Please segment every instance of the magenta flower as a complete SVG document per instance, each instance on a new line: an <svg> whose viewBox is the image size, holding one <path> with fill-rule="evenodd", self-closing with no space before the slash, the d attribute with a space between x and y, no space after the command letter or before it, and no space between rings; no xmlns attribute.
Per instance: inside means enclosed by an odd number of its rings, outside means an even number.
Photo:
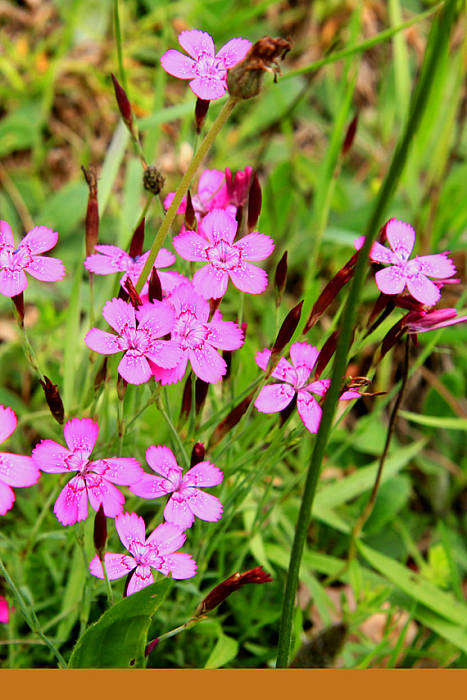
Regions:
<svg viewBox="0 0 467 700"><path fill-rule="evenodd" d="M83 340L90 349L105 355L115 354L124 350L124 355L118 366L118 372L128 383L139 385L149 380L152 376L148 359L166 369L174 368L180 360L181 354L177 344L172 341L158 340L171 331L174 323L174 313L169 306L158 301L145 304L136 312L132 305L120 299L114 298L105 304L102 314L108 323L119 335L115 335L96 328L90 329Z"/></svg>
<svg viewBox="0 0 467 700"><path fill-rule="evenodd" d="M9 620L9 606L8 602L5 597L0 595L0 623L8 624Z"/></svg>
<svg viewBox="0 0 467 700"><path fill-rule="evenodd" d="M413 311L408 313L404 319L404 326L408 334L415 334L432 330L436 330L441 328L466 322L467 316L458 317L456 308L445 308L435 310L428 312L420 311L422 312Z"/></svg>
<svg viewBox="0 0 467 700"><path fill-rule="evenodd" d="M33 485L37 482L40 476L40 472L34 464L32 458L24 455L0 452L0 515L3 515L11 509L15 500L15 495L11 487L25 487ZM0 405L0 444L12 435L17 425L17 419L15 413L11 408Z"/></svg>
<svg viewBox="0 0 467 700"><path fill-rule="evenodd" d="M178 254L186 260L208 263L194 274L193 283L197 291L206 298L219 299L225 294L229 279L241 291L253 294L263 293L267 285L267 273L249 262L263 260L274 251L274 243L269 236L256 232L247 235L234 243L237 227L237 221L225 211L216 209L205 216L200 225L205 238L192 231L183 233L173 238L173 244Z"/></svg>
<svg viewBox="0 0 467 700"><path fill-rule="evenodd" d="M198 463L183 475L183 470L177 463L174 455L168 447L151 445L146 452L146 459L151 469L161 476L155 476L145 473L138 482L132 485L130 489L135 495L145 498L156 498L172 494L164 509L164 517L166 521L174 523L184 530L192 526L195 516L203 520L211 522L219 520L223 511L222 504L218 498L202 491L198 487L211 487L220 484L223 479L222 471L206 460Z"/></svg>
<svg viewBox="0 0 467 700"><path fill-rule="evenodd" d="M376 262L389 264L390 266L377 272L375 278L378 289L385 294L400 294L406 287L411 295L422 304L429 306L436 304L440 297L439 286L427 278L445 279L452 276L456 271L455 266L445 253L416 257L409 261L409 257L413 249L415 240L415 230L408 224L393 218L386 223L385 231L391 250L377 242L373 244L370 253L370 259Z"/></svg>
<svg viewBox="0 0 467 700"><path fill-rule="evenodd" d="M163 523L156 527L152 534L146 539L145 534L145 521L135 513L123 513L115 519L116 528L122 543L131 554L125 555L114 553L106 553L104 559L107 573L109 580L114 580L127 575L133 570L127 589L129 595L151 584L154 580L151 568L156 569L165 575L171 574L173 579L185 579L193 577L196 573L197 567L196 563L189 554L176 552L184 543L186 539L186 533L173 523ZM104 575L101 563L97 555L91 561L89 567L91 574L103 580Z"/></svg>
<svg viewBox="0 0 467 700"><path fill-rule="evenodd" d="M149 251L139 256L133 258L123 250L113 245L96 245L94 249L98 252L87 257L84 262L84 266L89 271L101 275L107 275L120 271L125 273L121 279L120 283L122 287L128 277L136 285L150 252ZM153 267L157 269L163 292L169 292L180 283L181 276L175 271L164 271L160 268L167 267L175 262L176 256L165 248L161 248L158 253ZM147 280L141 293L147 293Z"/></svg>
<svg viewBox="0 0 467 700"><path fill-rule="evenodd" d="M234 38L227 42L216 54L212 37L208 33L198 30L182 31L178 37L179 45L192 57L190 58L176 50L170 49L161 56L161 64L165 71L177 78L190 80L190 87L196 96L204 100L213 100L222 97L227 90L226 77L227 70L243 59L251 46L251 42L241 38Z"/></svg>
<svg viewBox="0 0 467 700"><path fill-rule="evenodd" d="M175 369L163 369L157 362L152 367L154 378L164 384L176 383L183 377L189 360L195 374L204 381L210 383L217 383L227 371L226 363L217 350L235 350L243 345L243 333L237 324L227 321L222 321L219 313L208 323L210 310L209 303L194 290L192 283L179 285L163 303L170 305L175 314L175 321L170 338L178 347L181 353L181 358Z"/></svg>
<svg viewBox="0 0 467 700"><path fill-rule="evenodd" d="M216 169L210 170L206 168L201 175L199 180L197 193L192 195L192 202L194 210L198 220L202 216L206 215L210 211L216 208L223 208L227 206L229 202L225 177L224 172ZM165 197L164 204L165 209L169 209L176 192L171 192ZM179 214L185 213L187 200L185 195L182 200L177 212Z"/></svg>
<svg viewBox="0 0 467 700"><path fill-rule="evenodd" d="M319 427L322 411L314 395L321 397L325 395L330 383L329 379L308 382L310 374L316 363L319 353L316 347L305 343L294 343L290 348L291 365L284 357L280 359L271 376L282 381L262 388L254 404L258 411L265 413L273 413L281 411L287 407L296 396L298 413L305 427L312 433L316 433ZM270 350L266 349L254 355L256 362L261 369L266 370L271 354ZM347 400L360 397L357 391L345 391L339 400Z"/></svg>
<svg viewBox="0 0 467 700"><path fill-rule="evenodd" d="M51 229L44 226L36 226L24 236L16 249L11 229L7 221L0 221L0 292L4 295L10 297L16 296L25 290L28 284L25 272L27 272L40 281L52 282L64 279L65 269L61 260L54 258L45 257L39 254L49 250L57 244L58 234Z"/></svg>
<svg viewBox="0 0 467 700"><path fill-rule="evenodd" d="M114 485L129 485L139 480L144 472L135 458L108 458L88 461L98 436L99 428L97 423L88 418L74 418L64 425L64 435L67 447L51 440L43 440L33 449L32 458L37 467L47 473L78 473L67 484L60 493L54 507L54 514L63 525L71 525L88 517L88 497L92 508L97 512L102 502L105 516L114 517L122 512L125 498Z"/></svg>

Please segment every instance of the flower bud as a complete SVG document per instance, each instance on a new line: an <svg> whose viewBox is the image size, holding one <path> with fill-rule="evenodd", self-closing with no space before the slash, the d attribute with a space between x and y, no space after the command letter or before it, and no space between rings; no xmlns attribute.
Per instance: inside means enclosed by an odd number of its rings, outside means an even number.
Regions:
<svg viewBox="0 0 467 700"><path fill-rule="evenodd" d="M107 376L107 372L108 358L109 357L105 356L99 369L96 374L94 381L94 391L97 391L100 387L105 381Z"/></svg>
<svg viewBox="0 0 467 700"><path fill-rule="evenodd" d="M155 300L162 301L162 289L160 279L156 268L154 266L149 279L148 288L148 297L150 302Z"/></svg>
<svg viewBox="0 0 467 700"><path fill-rule="evenodd" d="M196 133L200 134L206 116L210 105L210 100L204 100L198 97L196 102L195 109L195 125Z"/></svg>
<svg viewBox="0 0 467 700"><path fill-rule="evenodd" d="M246 166L243 171L236 171L234 178L229 168L225 168L225 174L227 194L231 204L237 207L243 207L249 195L251 176L253 171L250 166Z"/></svg>
<svg viewBox="0 0 467 700"><path fill-rule="evenodd" d="M205 451L204 444L198 441L193 447L191 455L190 468L203 461L205 456Z"/></svg>
<svg viewBox="0 0 467 700"><path fill-rule="evenodd" d="M136 228L134 232L130 243L129 252L130 257L134 259L141 256L144 244L145 230L145 218L143 217Z"/></svg>
<svg viewBox="0 0 467 700"><path fill-rule="evenodd" d="M155 639L148 643L145 648L145 656L147 657L153 650L158 643L159 639L160 638L155 638Z"/></svg>
<svg viewBox="0 0 467 700"><path fill-rule="evenodd" d="M349 125L346 133L342 147L342 156L346 155L350 149L353 143L356 133L358 121L358 112L352 120Z"/></svg>
<svg viewBox="0 0 467 700"><path fill-rule="evenodd" d="M322 373L326 367L335 351L336 350L337 342L339 335L339 330L335 330L329 337L324 344L318 355L315 366L314 371L314 378L319 379Z"/></svg>
<svg viewBox="0 0 467 700"><path fill-rule="evenodd" d="M46 400L52 415L59 424L64 424L64 406L58 390L58 386L52 383L48 377L44 375L44 380L40 379L40 383L43 388Z"/></svg>
<svg viewBox="0 0 467 700"><path fill-rule="evenodd" d="M24 305L24 299L23 292L21 292L17 295L11 297L17 313L19 326L22 328L24 327L24 316L25 312Z"/></svg>
<svg viewBox="0 0 467 700"><path fill-rule="evenodd" d="M125 91L118 81L113 73L111 73L112 82L114 87L115 95L121 116L124 122L131 133L133 133L133 119L131 106L129 100Z"/></svg>
<svg viewBox="0 0 467 700"><path fill-rule="evenodd" d="M142 306L142 302L140 297L134 286L132 281L130 277L127 277L124 283L124 287L127 292L129 296L129 299L134 308L137 309Z"/></svg>
<svg viewBox="0 0 467 700"><path fill-rule="evenodd" d="M229 92L231 96L241 99L248 99L257 96L261 89L263 76L265 71L274 73L275 81L280 70L277 61L279 57L283 59L291 47L290 41L280 38L274 38L267 36L256 42L250 49L244 59L227 71L226 79Z"/></svg>
<svg viewBox="0 0 467 700"><path fill-rule="evenodd" d="M195 384L195 411L196 415L199 415L205 402L207 395L209 387L209 383L206 382L199 378L197 378Z"/></svg>
<svg viewBox="0 0 467 700"><path fill-rule="evenodd" d="M82 165L81 168L89 188L88 201L85 224L85 236L86 256L92 255L94 248L98 241L99 221L99 217L97 193L97 179L95 171L92 167L86 170Z"/></svg>
<svg viewBox="0 0 467 700"><path fill-rule="evenodd" d="M261 210L262 198L261 188L256 171L255 170L251 183L248 201L248 231L250 233L256 228Z"/></svg>
<svg viewBox="0 0 467 700"><path fill-rule="evenodd" d="M205 615L213 610L228 597L232 593L247 584L257 584L269 582L273 580L271 576L263 570L262 566L259 566L242 573L237 572L212 589L200 604L196 610L195 617Z"/></svg>
<svg viewBox="0 0 467 700"><path fill-rule="evenodd" d="M191 410L192 404L192 374L190 371L185 382L182 398L180 413L180 418L186 419L189 415Z"/></svg>
<svg viewBox="0 0 467 700"><path fill-rule="evenodd" d="M119 374L117 378L117 384L116 386L117 390L117 394L120 401L123 401L126 391L128 383L124 378Z"/></svg>
<svg viewBox="0 0 467 700"><path fill-rule="evenodd" d="M145 168L143 176L143 184L145 189L155 195L159 194L163 188L165 183L165 178L161 173L156 166L150 165Z"/></svg>
<svg viewBox="0 0 467 700"><path fill-rule="evenodd" d="M184 224L186 229L191 231L196 230L197 224L196 218L191 196L190 190L188 190L186 200L186 207L185 211Z"/></svg>
<svg viewBox="0 0 467 700"><path fill-rule="evenodd" d="M216 427L209 442L209 449L210 449L220 442L225 436L240 420L246 411L254 396L255 392L251 392L248 396L243 399L238 405L233 408L230 412Z"/></svg>
<svg viewBox="0 0 467 700"><path fill-rule="evenodd" d="M272 349L272 355L279 354L292 337L297 327L300 320L301 312L303 303L303 299L288 313L281 326Z"/></svg>
<svg viewBox="0 0 467 700"><path fill-rule="evenodd" d="M103 562L105 545L107 540L107 520L104 511L102 502L101 502L95 516L94 523L94 529L93 533L94 545L97 554L101 562Z"/></svg>
<svg viewBox="0 0 467 700"><path fill-rule="evenodd" d="M275 273L275 278L274 282L276 291L276 306L279 306L281 299L283 293L285 289L287 278L288 265L287 264L287 252L286 250L277 265Z"/></svg>

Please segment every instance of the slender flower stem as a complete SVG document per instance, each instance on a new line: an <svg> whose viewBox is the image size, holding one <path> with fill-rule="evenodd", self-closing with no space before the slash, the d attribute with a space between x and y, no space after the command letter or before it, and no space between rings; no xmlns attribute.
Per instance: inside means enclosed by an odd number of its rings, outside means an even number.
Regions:
<svg viewBox="0 0 467 700"><path fill-rule="evenodd" d="M119 0L114 0L114 14L115 34L117 50L117 54L119 69L120 76L125 92L128 92L127 87L126 73L125 72L123 62L122 39L120 20L119 11Z"/></svg>
<svg viewBox="0 0 467 700"><path fill-rule="evenodd" d="M58 662L59 668L66 668L67 665L65 660L53 643L43 632L34 610L32 609L29 611L24 599L22 595L11 578L1 559L0 560L0 570L8 585L15 596L19 607L27 624L33 632L38 635L54 654Z"/></svg>
<svg viewBox="0 0 467 700"><path fill-rule="evenodd" d="M139 294L150 273L157 255L175 218L178 209L182 199L188 189L195 174L218 134L230 115L238 101L238 98L229 97L227 101L216 118L200 145L191 162L176 192L172 203L167 212L160 228L152 245L148 258L139 278L136 285L136 290Z"/></svg>
<svg viewBox="0 0 467 700"><path fill-rule="evenodd" d="M437 74L437 66L443 53L448 49L450 33L457 15L456 0L448 0L443 7L442 13L433 24L426 50L420 77L412 99L409 118L404 132L396 147L389 169L380 189L366 229L365 243L359 254L354 276L341 323L341 331L337 345L331 382L324 401L322 416L307 475L300 509L297 521L285 588L279 634L277 667L287 667L291 643L293 612L303 551L306 540L314 497L324 455L329 436L345 370L357 306L364 280L370 248L382 223L385 210L397 186L408 157L409 148L415 136L426 107L433 83Z"/></svg>
<svg viewBox="0 0 467 700"><path fill-rule="evenodd" d="M159 386L155 386L151 389L155 398L155 402L158 409L164 418L184 460L185 467L189 467L190 460L182 441L163 403L161 392L161 388Z"/></svg>

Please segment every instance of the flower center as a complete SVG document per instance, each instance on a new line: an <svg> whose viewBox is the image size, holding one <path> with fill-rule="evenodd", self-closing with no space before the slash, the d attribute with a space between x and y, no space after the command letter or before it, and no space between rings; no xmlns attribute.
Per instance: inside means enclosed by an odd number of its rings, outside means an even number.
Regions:
<svg viewBox="0 0 467 700"><path fill-rule="evenodd" d="M87 473L88 458L88 454L77 448L72 454L65 458L64 462L66 466L69 471L77 471L80 475L84 477Z"/></svg>
<svg viewBox="0 0 467 700"><path fill-rule="evenodd" d="M241 262L241 250L221 239L216 245L206 249L206 253L207 259L215 269L227 270L234 270L238 268Z"/></svg>
<svg viewBox="0 0 467 700"><path fill-rule="evenodd" d="M222 60L205 53L202 53L199 57L195 69L196 74L201 77L208 77L217 79L221 79L224 77L226 70Z"/></svg>
<svg viewBox="0 0 467 700"><path fill-rule="evenodd" d="M176 321L172 333L172 338L178 340L181 350L193 349L202 345L208 336L209 332L190 310L184 310L180 315Z"/></svg>

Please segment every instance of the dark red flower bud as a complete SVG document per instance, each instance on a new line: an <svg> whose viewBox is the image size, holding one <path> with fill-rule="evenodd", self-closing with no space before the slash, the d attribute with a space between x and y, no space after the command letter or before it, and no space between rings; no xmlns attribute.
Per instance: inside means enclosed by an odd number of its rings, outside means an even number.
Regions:
<svg viewBox="0 0 467 700"><path fill-rule="evenodd" d="M403 337L407 330L407 322L412 313L413 312L409 312L406 316L399 320L387 333L384 338L382 342L380 354L380 359L382 359L387 352Z"/></svg>
<svg viewBox="0 0 467 700"><path fill-rule="evenodd" d="M214 588L210 592L199 605L196 611L195 616L205 615L213 610L229 596L235 591L247 584L260 584L270 582L274 579L259 566L242 573L237 572L225 580Z"/></svg>
<svg viewBox="0 0 467 700"><path fill-rule="evenodd" d="M116 386L117 390L117 394L120 401L123 401L126 391L128 383L123 377L119 374L117 378L117 384Z"/></svg>
<svg viewBox="0 0 467 700"><path fill-rule="evenodd" d="M21 328L25 327L24 326L24 312L25 314L24 305L24 299L23 292L20 292L19 294L12 297L11 298L16 310L18 318L18 322Z"/></svg>
<svg viewBox="0 0 467 700"><path fill-rule="evenodd" d="M129 131L133 133L133 119L131 106L129 100L125 91L118 81L113 73L111 73L112 82L114 87L115 95L121 116Z"/></svg>
<svg viewBox="0 0 467 700"><path fill-rule="evenodd" d="M180 418L186 419L189 415L191 410L192 404L192 374L190 371L185 382L182 398L180 413Z"/></svg>
<svg viewBox="0 0 467 700"><path fill-rule="evenodd" d="M248 229L250 233L256 228L261 210L262 200L262 195L261 188L256 171L255 170L251 183L248 201Z"/></svg>
<svg viewBox="0 0 467 700"><path fill-rule="evenodd" d="M158 643L159 639L160 638L155 638L155 639L148 643L145 648L145 655L146 657L149 656L149 655Z"/></svg>
<svg viewBox="0 0 467 700"><path fill-rule="evenodd" d="M205 448L203 443L197 441L193 447L191 455L190 468L203 461L205 456Z"/></svg>
<svg viewBox="0 0 467 700"><path fill-rule="evenodd" d="M276 304L279 304L286 285L288 268L287 259L287 251L285 251L276 267L274 284L276 289Z"/></svg>
<svg viewBox="0 0 467 700"><path fill-rule="evenodd" d="M137 226L134 232L130 243L129 252L130 257L134 259L141 256L143 250L145 233L145 218L143 217Z"/></svg>
<svg viewBox="0 0 467 700"><path fill-rule="evenodd" d="M165 179L164 177L157 167L153 165L150 165L145 167L143 175L143 185L145 189L155 195L159 194L163 188L165 183Z"/></svg>
<svg viewBox="0 0 467 700"><path fill-rule="evenodd" d="M97 555L102 562L104 558L104 551L107 539L107 520L104 511L102 502L101 502L95 516L94 523L94 529L93 533L94 545Z"/></svg>
<svg viewBox="0 0 467 700"><path fill-rule="evenodd" d="M195 385L195 411L197 415L200 413L206 399L209 387L209 383L197 378Z"/></svg>
<svg viewBox="0 0 467 700"><path fill-rule="evenodd" d="M107 372L108 358L106 355L103 359L100 367L96 374L94 381L94 389L96 392L105 381L107 376Z"/></svg>
<svg viewBox="0 0 467 700"><path fill-rule="evenodd" d="M222 352L222 356L226 364L226 371L223 377L224 381L228 379L230 377L231 371L232 351L228 350L226 350Z"/></svg>
<svg viewBox="0 0 467 700"><path fill-rule="evenodd" d="M48 377L44 375L44 380L40 379L40 383L43 388L46 400L52 415L59 424L64 424L64 406L58 390L58 386L52 383Z"/></svg>
<svg viewBox="0 0 467 700"><path fill-rule="evenodd" d="M210 105L210 100L204 100L198 97L196 102L195 109L195 125L196 133L200 134L203 125Z"/></svg>
<svg viewBox="0 0 467 700"><path fill-rule="evenodd" d="M338 337L339 337L339 330L335 330L329 337L324 344L318 355L316 363L314 370L314 378L319 380L319 378L329 362L336 349Z"/></svg>
<svg viewBox="0 0 467 700"><path fill-rule="evenodd" d="M190 190L187 191L186 205L185 216L184 220L185 228L188 230L196 230L197 224L196 218L191 196Z"/></svg>
<svg viewBox="0 0 467 700"><path fill-rule="evenodd" d="M352 120L349 125L346 133L342 147L342 155L345 156L350 149L353 143L356 133L358 122L358 112Z"/></svg>
<svg viewBox="0 0 467 700"><path fill-rule="evenodd" d="M124 288L128 293L131 304L137 309L142 305L142 301L133 284L130 277L127 277L124 283Z"/></svg>
<svg viewBox="0 0 467 700"><path fill-rule="evenodd" d="M99 217L97 193L97 178L95 170L92 167L87 170L81 166L89 190L85 226L85 239L86 255L88 256L92 254L98 241L99 223Z"/></svg>
<svg viewBox="0 0 467 700"><path fill-rule="evenodd" d="M160 279L156 268L154 267L151 273L148 286L148 297L150 302L155 300L160 301L162 300L162 289Z"/></svg>
<svg viewBox="0 0 467 700"><path fill-rule="evenodd" d="M229 200L230 203L238 208L243 206L246 202L249 194L251 178L253 171L250 166L246 166L244 171L237 171L233 178L229 168L225 168L226 187Z"/></svg>
<svg viewBox="0 0 467 700"><path fill-rule="evenodd" d="M281 326L272 349L272 355L280 353L292 337L297 327L300 320L301 312L303 303L303 299L288 313Z"/></svg>
<svg viewBox="0 0 467 700"><path fill-rule="evenodd" d="M263 76L265 71L272 72L276 81L280 69L276 59L283 58L291 48L290 41L280 38L274 38L267 36L256 42L250 49L244 59L227 71L227 84L230 95L242 99L248 99L257 96L261 89Z"/></svg>
<svg viewBox="0 0 467 700"><path fill-rule="evenodd" d="M252 392L236 406L229 413L216 427L209 442L209 449L210 449L220 442L225 436L240 420L246 411L254 396L254 392Z"/></svg>

